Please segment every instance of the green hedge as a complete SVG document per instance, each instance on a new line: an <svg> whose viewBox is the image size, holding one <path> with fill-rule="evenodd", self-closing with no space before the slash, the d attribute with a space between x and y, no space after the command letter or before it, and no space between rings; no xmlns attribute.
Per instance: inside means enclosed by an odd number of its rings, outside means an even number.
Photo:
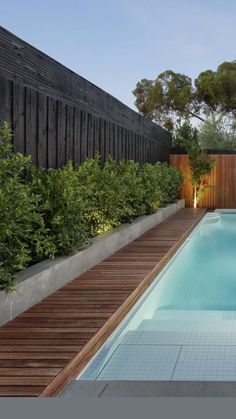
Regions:
<svg viewBox="0 0 236 419"><path fill-rule="evenodd" d="M179 195L179 190L183 180L182 174L165 163L147 164L141 165L132 161L122 161L118 164L110 158L102 165L98 156L94 159L87 160L78 167L73 167L73 163L69 162L59 170L38 168L32 164L30 158L18 153L13 153L10 143L12 134L5 122L0 129L0 288L9 291L14 289L16 272L45 258L52 258L56 255L66 255L79 249L92 237L116 227L125 222L130 222L136 217L154 212L157 208L176 201Z"/></svg>

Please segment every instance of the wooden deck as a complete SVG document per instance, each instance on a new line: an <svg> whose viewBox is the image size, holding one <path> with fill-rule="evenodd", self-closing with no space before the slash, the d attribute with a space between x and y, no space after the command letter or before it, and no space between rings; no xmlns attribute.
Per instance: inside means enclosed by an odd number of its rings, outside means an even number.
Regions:
<svg viewBox="0 0 236 419"><path fill-rule="evenodd" d="M205 213L205 210L182 209L162 223L150 230L142 236L91 269L30 309L0 328L0 396L55 396L64 388L67 383L79 373L127 313L140 296Z"/></svg>

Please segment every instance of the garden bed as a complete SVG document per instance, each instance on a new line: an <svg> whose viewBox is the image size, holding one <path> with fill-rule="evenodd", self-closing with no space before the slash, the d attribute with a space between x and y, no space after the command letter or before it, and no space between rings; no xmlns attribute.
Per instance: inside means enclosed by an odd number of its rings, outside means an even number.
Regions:
<svg viewBox="0 0 236 419"><path fill-rule="evenodd" d="M17 282L16 291L10 294L8 294L3 291L0 292L0 325L1 325L12 319L33 305L54 292L75 278L140 236L153 227L180 209L184 207L185 203L184 200L180 200L176 203L172 204L160 209L154 214L137 218L132 224L126 224L108 233L105 233L93 239L91 245L72 255L63 257L57 257L53 260L46 260L38 263L20 272L17 276Z"/></svg>

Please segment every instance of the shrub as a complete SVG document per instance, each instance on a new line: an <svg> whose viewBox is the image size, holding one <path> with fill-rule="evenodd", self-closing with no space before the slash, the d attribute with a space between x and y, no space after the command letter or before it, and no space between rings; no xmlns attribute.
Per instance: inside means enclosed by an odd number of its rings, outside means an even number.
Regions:
<svg viewBox="0 0 236 419"><path fill-rule="evenodd" d="M37 202L37 212L43 220L44 231L38 231L38 236L33 245L34 245L32 250L34 259L38 260L44 257L54 257L56 254L61 255L76 251L81 245L87 241L87 231L86 224L83 217L85 203L83 202L80 190L79 180L71 162L68 162L65 166L58 170L52 169L47 170L33 166L28 177L28 182L33 193L38 197Z"/></svg>
<svg viewBox="0 0 236 419"><path fill-rule="evenodd" d="M95 159L87 160L77 169L78 176L81 187L81 192L85 206L85 217L90 236L94 236L118 226L123 223L129 222L137 216L145 214L145 203L143 200L144 193L142 179L139 164L132 161L122 161L118 164L109 157L102 167L98 155Z"/></svg>
<svg viewBox="0 0 236 419"><path fill-rule="evenodd" d="M102 168L98 154L95 159L87 160L76 169L77 176L80 186L80 190L81 198L84 203L84 217L87 229L87 234L92 237L103 232L107 231L120 224L119 218L119 211L117 208L116 194L119 189L119 183L117 174L118 170L115 162L110 159L106 161Z"/></svg>
<svg viewBox="0 0 236 419"><path fill-rule="evenodd" d="M34 233L34 229L41 225L41 221L40 217L35 210L37 199L31 191L30 185L25 182L24 178L26 170L30 168L30 158L26 157L19 153L14 154L10 143L11 137L11 132L5 122L0 129L0 230L0 287L10 291L14 288L15 280L15 273L27 266L31 259L31 244L33 240Z"/></svg>
<svg viewBox="0 0 236 419"><path fill-rule="evenodd" d="M140 164L133 161L121 161L119 164L119 170L118 174L120 186L117 195L117 205L120 207L121 219L120 218L121 223L130 222L136 217L144 215L146 212L146 204L144 200L144 189L142 173L140 169Z"/></svg>
<svg viewBox="0 0 236 419"><path fill-rule="evenodd" d="M165 163L147 164L141 165L133 161L122 161L118 164L110 158L102 165L98 155L93 159L87 160L78 167L74 168L71 161L59 170L39 168L33 165L30 158L18 153L13 153L11 142L11 132L5 123L0 129L0 281L0 287L8 291L13 291L15 284L15 274L29 265L48 257L52 258L56 255L64 255L78 250L94 236L118 226L123 223L130 222L136 217L154 212L157 208L171 202L176 201L182 181L182 175Z"/></svg>
<svg viewBox="0 0 236 419"><path fill-rule="evenodd" d="M158 170L159 174L159 179L155 180L158 182L160 191L162 192L162 202L160 199L160 206L164 206L177 200L179 195L179 191L183 181L183 176L181 172L177 172L174 167L166 165L168 164L166 163L162 163L164 164L157 163L156 166Z"/></svg>
<svg viewBox="0 0 236 419"><path fill-rule="evenodd" d="M179 193L180 188L183 181L183 177L182 173L178 172L172 167L165 163L158 162L155 164L144 164L141 169L142 173L143 183L144 196L145 208L145 213L150 214L154 212L157 208L165 206L169 203L174 202L178 199Z"/></svg>

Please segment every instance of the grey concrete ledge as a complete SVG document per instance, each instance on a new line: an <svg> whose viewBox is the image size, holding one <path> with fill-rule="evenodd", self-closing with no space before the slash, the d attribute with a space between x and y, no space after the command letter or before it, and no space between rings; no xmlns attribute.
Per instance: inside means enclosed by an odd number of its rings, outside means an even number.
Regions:
<svg viewBox="0 0 236 419"><path fill-rule="evenodd" d="M164 208L160 209L155 213L149 216L139 217L131 224L124 225L108 233L103 234L93 239L91 245L72 255L62 257L58 257L53 260L45 260L30 267L19 273L17 279L18 282L16 291L9 295L0 290L0 325L4 324L54 292L69 282L131 242L185 206L185 200L179 200L177 203L171 204Z"/></svg>
<svg viewBox="0 0 236 419"><path fill-rule="evenodd" d="M210 381L99 381L85 381L73 380L61 394L60 397L87 398L102 398L139 397L220 397L236 397L236 382Z"/></svg>

